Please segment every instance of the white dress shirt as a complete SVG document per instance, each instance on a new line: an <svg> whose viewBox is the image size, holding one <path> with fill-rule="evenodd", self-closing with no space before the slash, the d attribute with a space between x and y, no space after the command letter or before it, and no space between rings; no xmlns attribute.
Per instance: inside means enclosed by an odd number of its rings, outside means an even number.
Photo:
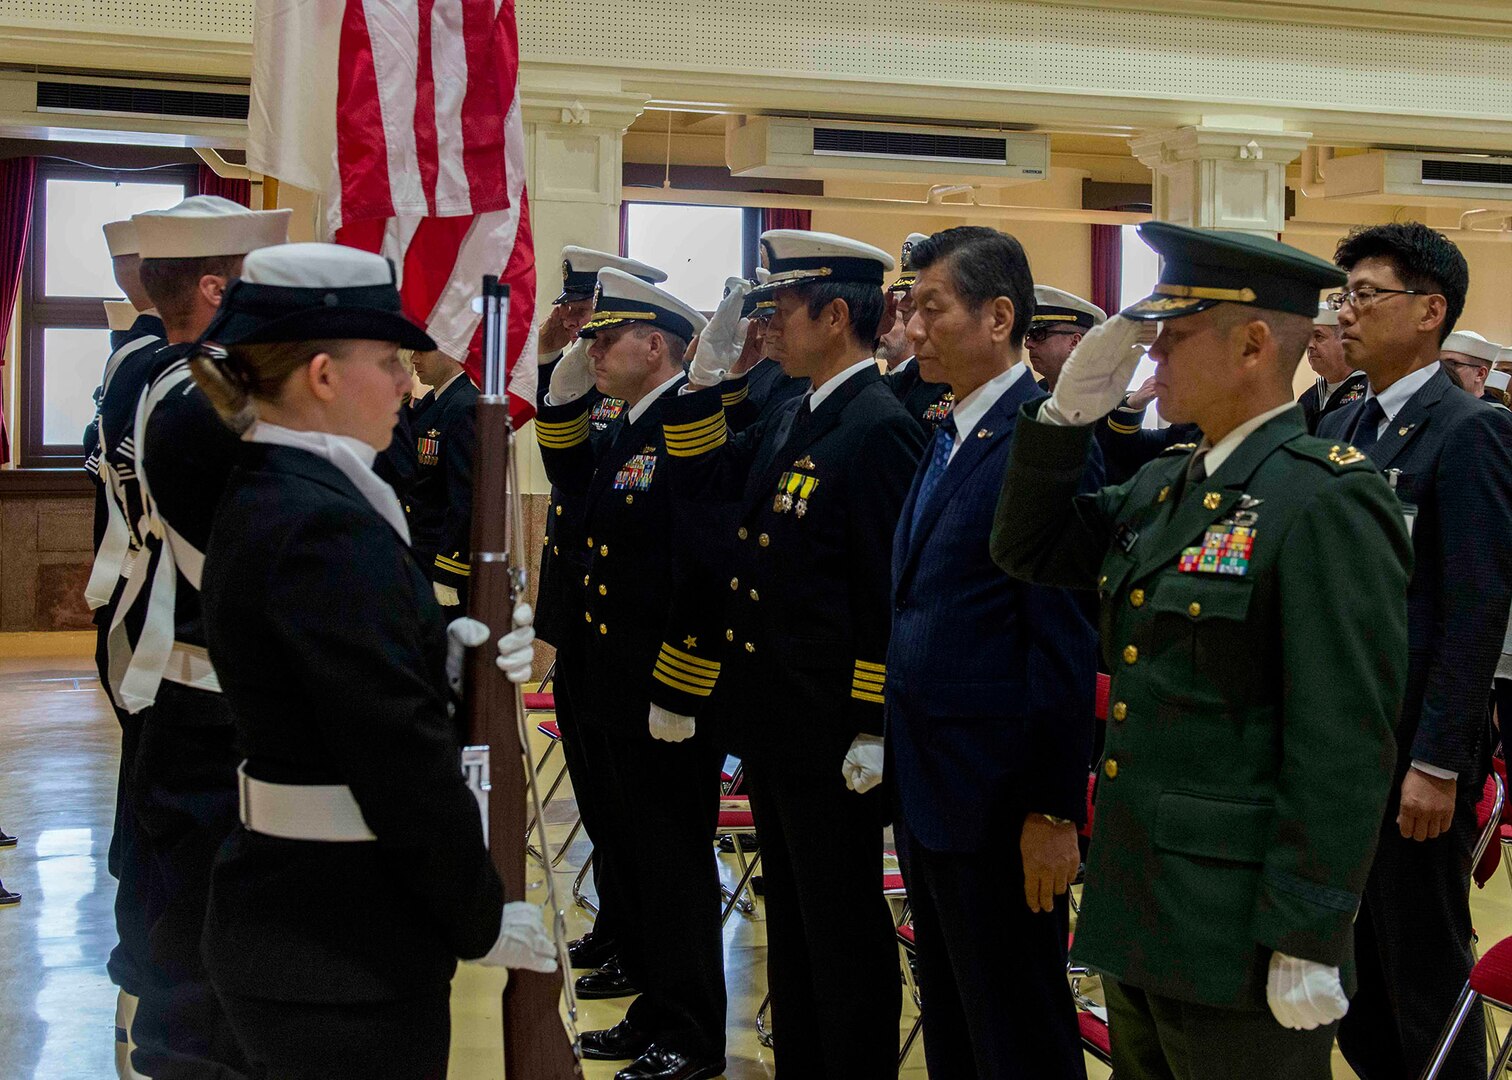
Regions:
<svg viewBox="0 0 1512 1080"><path fill-rule="evenodd" d="M867 368L877 369L877 361L871 356L846 368L811 391L808 401L810 411L816 411L825 398L851 377Z"/></svg>
<svg viewBox="0 0 1512 1080"><path fill-rule="evenodd" d="M953 446L947 459L947 466L979 422L1001 398L1028 370L1027 364L1020 360L955 403L949 415L953 418L956 428Z"/></svg>
<svg viewBox="0 0 1512 1080"><path fill-rule="evenodd" d="M1410 398L1430 380L1439 368L1438 364L1430 364L1403 377L1384 390L1378 393L1372 388L1369 395L1377 400L1385 415L1378 425L1377 436L1381 436Z"/></svg>

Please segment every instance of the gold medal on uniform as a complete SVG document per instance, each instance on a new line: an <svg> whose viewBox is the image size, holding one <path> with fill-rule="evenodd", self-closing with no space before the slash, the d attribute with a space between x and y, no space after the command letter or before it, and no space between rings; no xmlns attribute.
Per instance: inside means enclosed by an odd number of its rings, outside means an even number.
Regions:
<svg viewBox="0 0 1512 1080"><path fill-rule="evenodd" d="M796 508L796 515L801 518L807 513L808 501L817 487L819 478L790 470L783 473L778 482L778 493L774 501L774 510L778 512L787 512Z"/></svg>

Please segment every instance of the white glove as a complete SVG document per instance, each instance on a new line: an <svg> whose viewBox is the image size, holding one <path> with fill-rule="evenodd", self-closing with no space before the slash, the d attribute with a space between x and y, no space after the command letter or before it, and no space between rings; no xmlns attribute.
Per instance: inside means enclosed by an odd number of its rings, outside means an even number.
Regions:
<svg viewBox="0 0 1512 1080"><path fill-rule="evenodd" d="M673 713L653 703L650 707L648 726L651 736L657 740L675 743L691 738L695 733L695 718Z"/></svg>
<svg viewBox="0 0 1512 1080"><path fill-rule="evenodd" d="M542 908L528 902L517 901L504 904L499 936L487 954L476 961L479 965L551 973L558 968L558 952L541 919Z"/></svg>
<svg viewBox="0 0 1512 1080"><path fill-rule="evenodd" d="M707 325L699 335L698 347L692 359L688 374L690 384L707 387L719 384L739 358L744 347L749 321L740 317L745 298L751 287L748 281L731 279L729 293L721 302Z"/></svg>
<svg viewBox="0 0 1512 1080"><path fill-rule="evenodd" d="M480 621L466 617L453 620L447 627L447 654L445 667L448 683L455 695L461 696L463 684L463 661L465 649L475 647L486 641L490 633L489 627Z"/></svg>
<svg viewBox="0 0 1512 1080"><path fill-rule="evenodd" d="M433 583L433 589L436 600L442 607L460 606L460 596L456 588L439 583Z"/></svg>
<svg viewBox="0 0 1512 1080"><path fill-rule="evenodd" d="M860 733L854 739L843 761L842 770L848 788L861 795L873 788L883 779L884 755L884 741L882 737Z"/></svg>
<svg viewBox="0 0 1512 1080"><path fill-rule="evenodd" d="M549 384L549 403L556 405L565 405L577 400L593 389L595 381L590 370L586 339L579 338L565 350L551 373Z"/></svg>
<svg viewBox="0 0 1512 1080"><path fill-rule="evenodd" d="M1340 1020L1348 1011L1349 1003L1342 987L1339 968L1274 952L1270 961L1267 985L1267 998L1269 1006L1278 1023L1285 1027L1296 1030L1310 1030Z"/></svg>
<svg viewBox="0 0 1512 1080"><path fill-rule="evenodd" d="M532 673L534 632L533 627L533 611L528 604L520 604L515 608L512 616L514 629L500 638L497 643L498 653L496 664L507 676L512 683L521 684L530 681Z"/></svg>
<svg viewBox="0 0 1512 1080"><path fill-rule="evenodd" d="M1152 344L1159 331L1156 323L1133 320L1117 315L1089 331L1076 346L1066 361L1050 400L1041 406L1039 418L1044 423L1067 425L1090 425L1120 404L1144 351L1138 347Z"/></svg>

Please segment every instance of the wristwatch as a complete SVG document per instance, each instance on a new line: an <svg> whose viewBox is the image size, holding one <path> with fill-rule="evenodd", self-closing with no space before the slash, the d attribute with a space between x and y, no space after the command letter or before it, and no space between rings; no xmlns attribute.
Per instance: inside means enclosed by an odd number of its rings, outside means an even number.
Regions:
<svg viewBox="0 0 1512 1080"><path fill-rule="evenodd" d="M1052 825L1059 826L1072 825L1075 823L1068 819L1044 813L1040 813L1039 816Z"/></svg>

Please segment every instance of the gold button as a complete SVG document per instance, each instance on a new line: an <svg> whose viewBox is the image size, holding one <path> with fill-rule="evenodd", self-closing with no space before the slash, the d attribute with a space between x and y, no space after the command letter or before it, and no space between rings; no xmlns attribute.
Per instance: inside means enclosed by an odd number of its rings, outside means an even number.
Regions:
<svg viewBox="0 0 1512 1080"><path fill-rule="evenodd" d="M606 557L608 552L607 545L600 545L599 552L600 556Z"/></svg>
<svg viewBox="0 0 1512 1080"><path fill-rule="evenodd" d="M559 555L560 553L558 546L553 545L552 550L554 555Z"/></svg>
<svg viewBox="0 0 1512 1080"><path fill-rule="evenodd" d="M601 596L607 595L607 589L605 585L601 584L598 587L598 591Z"/></svg>
<svg viewBox="0 0 1512 1080"><path fill-rule="evenodd" d="M761 547L767 547L770 543L770 538L768 534L763 533L758 538L758 542Z"/></svg>
<svg viewBox="0 0 1512 1080"><path fill-rule="evenodd" d="M585 612L585 621L592 622L591 612Z"/></svg>
<svg viewBox="0 0 1512 1080"><path fill-rule="evenodd" d="M1198 617L1201 613L1202 609L1200 603L1193 601L1195 602L1190 603L1188 609L1189 615L1194 618Z"/></svg>
<svg viewBox="0 0 1512 1080"><path fill-rule="evenodd" d="M1102 575L1099 580L1099 588L1105 587L1108 581L1107 575Z"/></svg>
<svg viewBox="0 0 1512 1080"><path fill-rule="evenodd" d="M1119 769L1117 761L1110 758L1104 764L1104 774L1109 779L1113 779L1117 776Z"/></svg>
<svg viewBox="0 0 1512 1080"><path fill-rule="evenodd" d="M745 651L748 653L754 653L755 649L754 644L750 642L746 642L744 645Z"/></svg>
<svg viewBox="0 0 1512 1080"><path fill-rule="evenodd" d="M1112 717L1115 721L1122 721L1126 719L1127 711L1127 705L1123 702L1118 702L1113 705L1111 713Z"/></svg>
<svg viewBox="0 0 1512 1080"><path fill-rule="evenodd" d="M1143 606L1145 599L1145 593L1143 589L1135 588L1129 593L1129 601L1131 605L1136 608Z"/></svg>
<svg viewBox="0 0 1512 1080"><path fill-rule="evenodd" d="M550 542L550 535L549 533L543 536L543 545Z"/></svg>
<svg viewBox="0 0 1512 1080"><path fill-rule="evenodd" d="M733 629L727 629L725 636L727 641L733 642L734 636Z"/></svg>
<svg viewBox="0 0 1512 1080"><path fill-rule="evenodd" d="M607 629L606 625L601 623L598 628L601 635L607 634Z"/></svg>
<svg viewBox="0 0 1512 1080"><path fill-rule="evenodd" d="M759 601L759 596L757 590L751 589L749 592L750 599L753 601Z"/></svg>
<svg viewBox="0 0 1512 1080"><path fill-rule="evenodd" d="M1138 648L1131 644L1124 647L1122 654L1124 662L1129 665L1136 663L1138 656Z"/></svg>
<svg viewBox="0 0 1512 1080"><path fill-rule="evenodd" d="M730 582L730 587L732 591L736 591L739 587L739 583L738 578L732 578Z"/></svg>
<svg viewBox="0 0 1512 1080"><path fill-rule="evenodd" d="M747 539L749 535L748 529L743 526L738 529L737 534L738 539L742 540L742 541Z"/></svg>
<svg viewBox="0 0 1512 1080"><path fill-rule="evenodd" d="M592 549L595 545L591 536L587 538L587 548Z"/></svg>
<svg viewBox="0 0 1512 1080"><path fill-rule="evenodd" d="M1167 500L1171 490L1170 486L1164 486L1157 495L1157 502L1162 503Z"/></svg>
<svg viewBox="0 0 1512 1080"><path fill-rule="evenodd" d="M589 585L591 580L591 575L585 575L584 582L585 586Z"/></svg>
<svg viewBox="0 0 1512 1080"><path fill-rule="evenodd" d="M560 504L554 507L554 512L556 516L561 516L563 512L563 508Z"/></svg>
<svg viewBox="0 0 1512 1080"><path fill-rule="evenodd" d="M626 504L633 504L634 499L633 494L627 494L625 497Z"/></svg>

